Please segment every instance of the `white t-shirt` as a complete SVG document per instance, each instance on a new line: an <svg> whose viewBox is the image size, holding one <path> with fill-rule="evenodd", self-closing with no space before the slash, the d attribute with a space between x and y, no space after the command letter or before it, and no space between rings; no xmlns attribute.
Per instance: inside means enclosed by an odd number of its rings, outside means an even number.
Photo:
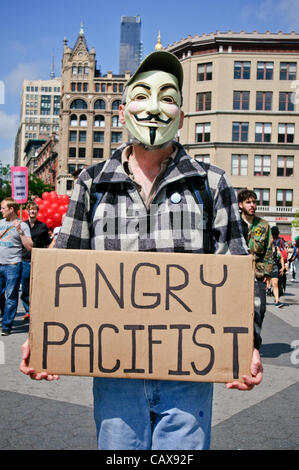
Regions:
<svg viewBox="0 0 299 470"><path fill-rule="evenodd" d="M22 261L22 243L21 238L15 227L14 227L7 231L3 237L1 236L9 227L14 226L14 222L7 221L6 219L1 219L0 222L0 264L13 264ZM31 237L30 229L27 224L21 221L21 228L25 236Z"/></svg>

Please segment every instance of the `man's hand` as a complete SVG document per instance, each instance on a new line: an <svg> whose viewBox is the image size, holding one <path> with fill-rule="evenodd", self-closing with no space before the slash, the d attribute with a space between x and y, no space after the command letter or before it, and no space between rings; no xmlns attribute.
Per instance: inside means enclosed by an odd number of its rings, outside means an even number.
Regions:
<svg viewBox="0 0 299 470"><path fill-rule="evenodd" d="M228 389L236 389L245 391L246 390L250 390L256 385L260 384L262 380L263 370L262 364L259 352L257 349L254 349L251 364L251 371L252 377L247 376L243 376L244 383L237 381L225 384Z"/></svg>
<svg viewBox="0 0 299 470"><path fill-rule="evenodd" d="M32 379L36 380L40 380L44 379L50 381L59 379L59 375L52 375L45 372L36 373L34 369L29 367L30 347L28 338L22 346L22 360L20 364L20 371L24 373L25 375L29 375Z"/></svg>

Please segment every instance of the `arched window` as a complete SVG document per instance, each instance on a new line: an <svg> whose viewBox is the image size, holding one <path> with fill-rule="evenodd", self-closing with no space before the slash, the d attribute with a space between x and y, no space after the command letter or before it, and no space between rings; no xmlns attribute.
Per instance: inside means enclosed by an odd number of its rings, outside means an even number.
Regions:
<svg viewBox="0 0 299 470"><path fill-rule="evenodd" d="M86 127L87 125L87 120L86 115L81 115L80 118L80 126L82 127Z"/></svg>
<svg viewBox="0 0 299 470"><path fill-rule="evenodd" d="M100 99L96 101L94 105L94 109L104 109L102 110L106 109L106 104L104 100Z"/></svg>
<svg viewBox="0 0 299 470"><path fill-rule="evenodd" d="M119 116L113 116L112 119L112 127L121 127L121 124L119 120Z"/></svg>
<svg viewBox="0 0 299 470"><path fill-rule="evenodd" d="M119 107L121 103L121 101L120 100L116 100L112 102L112 110L114 110L118 111Z"/></svg>
<svg viewBox="0 0 299 470"><path fill-rule="evenodd" d="M104 116L100 115L96 115L94 119L94 126L97 127L104 127L105 125L105 120Z"/></svg>
<svg viewBox="0 0 299 470"><path fill-rule="evenodd" d="M81 99L75 99L71 104L70 109L87 109L87 105L85 101Z"/></svg>
<svg viewBox="0 0 299 470"><path fill-rule="evenodd" d="M73 114L70 117L70 126L77 126L78 124L78 120L77 115Z"/></svg>
<svg viewBox="0 0 299 470"><path fill-rule="evenodd" d="M78 74L82 74L83 72L83 67L81 63L79 64L78 65Z"/></svg>

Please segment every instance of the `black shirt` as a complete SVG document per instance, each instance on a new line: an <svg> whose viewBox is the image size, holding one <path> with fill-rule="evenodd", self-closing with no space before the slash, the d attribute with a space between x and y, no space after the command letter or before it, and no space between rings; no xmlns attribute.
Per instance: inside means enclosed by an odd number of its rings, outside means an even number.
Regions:
<svg viewBox="0 0 299 470"><path fill-rule="evenodd" d="M33 243L33 247L36 248L44 248L48 246L51 242L51 240L48 234L48 229L46 224L38 220L36 220L33 226L31 226L29 220L24 221L29 227L31 231L31 236ZM26 261L30 261L31 259L31 251L27 251L23 246L22 255L22 260Z"/></svg>

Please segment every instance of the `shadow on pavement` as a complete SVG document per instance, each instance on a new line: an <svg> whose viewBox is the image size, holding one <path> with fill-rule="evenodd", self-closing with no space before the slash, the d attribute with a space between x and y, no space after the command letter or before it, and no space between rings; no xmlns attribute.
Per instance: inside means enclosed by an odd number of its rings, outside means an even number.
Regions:
<svg viewBox="0 0 299 470"><path fill-rule="evenodd" d="M293 350L289 344L287 343L271 343L269 344L265 344L261 346L261 348L260 353L261 357L275 358L278 357L283 354L289 353Z"/></svg>

